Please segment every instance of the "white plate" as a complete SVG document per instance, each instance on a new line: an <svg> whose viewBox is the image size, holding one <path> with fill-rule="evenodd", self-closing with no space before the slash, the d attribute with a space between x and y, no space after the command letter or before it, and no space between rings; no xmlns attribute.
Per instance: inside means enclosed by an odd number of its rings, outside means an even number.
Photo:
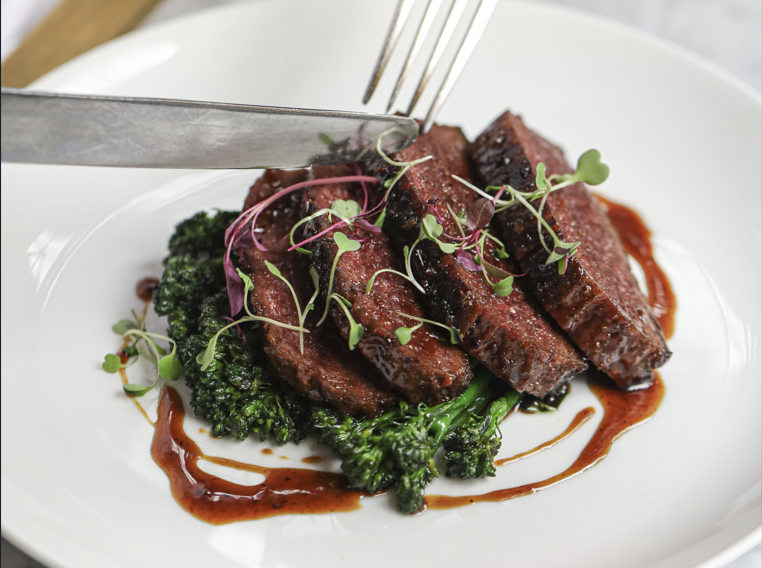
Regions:
<svg viewBox="0 0 762 568"><path fill-rule="evenodd" d="M319 516L288 516L215 527L188 516L172 499L167 480L148 454L152 431L121 392L117 379L99 370L103 355L118 346L108 327L137 305L132 289L139 276L157 274L173 224L202 207L239 207L254 172L139 171L10 165L2 166L2 530L8 539L51 566L77 567L144 566L465 566L474 564L557 567L656 567L719 566L760 539L760 227L760 101L757 95L702 61L627 28L571 11L541 5L503 2L440 118L475 135L506 107L522 113L530 125L563 144L572 158L591 146L600 149L612 172L603 194L637 207L655 232L656 253L674 285L679 304L672 359L662 372L668 393L655 418L617 441L609 457L587 473L543 492L512 501L404 517L394 512L390 498L366 499L360 512ZM392 2L281 0L225 7L129 35L78 58L36 83L40 89L356 110L392 13ZM561 431L579 409L593 403L599 410L594 419L558 448L500 470L497 478L473 483L435 482L430 492L466 493L510 486L556 474L572 462L601 419L600 406L581 384L556 416L514 416L504 425L503 457L529 448ZM208 453L273 465L291 463L315 451L314 445L276 448L289 462L261 455L259 443L212 440L198 433L199 423L188 419L186 427ZM380 111L396 73L387 74L369 110Z"/></svg>

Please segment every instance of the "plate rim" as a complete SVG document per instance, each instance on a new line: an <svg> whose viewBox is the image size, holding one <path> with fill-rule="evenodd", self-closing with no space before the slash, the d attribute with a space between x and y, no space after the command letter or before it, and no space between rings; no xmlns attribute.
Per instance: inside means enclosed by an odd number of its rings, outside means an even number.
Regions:
<svg viewBox="0 0 762 568"><path fill-rule="evenodd" d="M605 16L588 12L579 8L551 3L544 0L499 0L505 4L513 4L529 10L539 10L574 18L600 26L661 51L678 59L683 63L711 76L731 90L762 107L762 93L739 77L712 61L684 47L627 23ZM91 57L97 57L104 51L120 48L123 43L129 44L148 34L154 34L168 28L194 25L194 20L202 20L210 14L228 11L232 13L249 8L253 4L277 3L281 0L259 0L255 2L238 2L213 6L132 31L88 51L52 70L29 85L26 89L34 89L51 81L59 81L69 72L70 68L81 63ZM735 542L697 564L694 568L721 568L762 542L762 521L757 526ZM4 514L0 518L0 535L11 544L34 559L50 568L69 568L69 564L62 563L34 545L34 537L28 538L14 531L11 520ZM5 487L8 481L4 472L0 468L0 479Z"/></svg>

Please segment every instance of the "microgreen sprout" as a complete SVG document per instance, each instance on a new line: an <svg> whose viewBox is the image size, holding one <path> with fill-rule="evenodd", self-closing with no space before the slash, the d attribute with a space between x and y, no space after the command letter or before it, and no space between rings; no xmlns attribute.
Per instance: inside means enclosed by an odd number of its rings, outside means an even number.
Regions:
<svg viewBox="0 0 762 568"><path fill-rule="evenodd" d="M129 395L137 397L142 396L154 388L162 377L175 381L179 379L183 371L183 367L176 355L177 344L167 337L145 331L141 317L134 320L122 320L113 326L112 330L122 336L127 344L121 351L123 355L111 354L106 355L102 366L103 370L109 373L116 373L134 364L142 352L149 359L157 364L157 375L153 385L148 386L126 383L122 386L124 390ZM156 342L156 339L169 342L172 346L171 352L167 355L167 351ZM149 346L147 352L141 351L141 344Z"/></svg>
<svg viewBox="0 0 762 568"><path fill-rule="evenodd" d="M396 312L401 316L408 318L421 323L421 324L426 323L445 329L450 333L450 342L453 344L457 344L459 340L463 340L463 336L459 329L445 325L436 321L418 317L400 312ZM404 339L406 332L401 330L409 330L410 334L421 326L415 326L412 328L403 328L405 327L398 328L395 332L399 340L398 331L402 334Z"/></svg>
<svg viewBox="0 0 762 568"><path fill-rule="evenodd" d="M248 306L248 293L254 288L253 283L248 275L237 269L238 275L244 284L243 299L243 306L247 315L230 323L222 328L210 339L205 350L197 355L196 362L201 365L201 371L205 370L214 362L216 351L216 344L221 333L230 328L246 322L262 322L300 332L300 349L303 354L303 333L310 333L303 326L304 318L294 289L288 281L272 263L265 261L266 266L271 273L283 281L288 287L292 294L296 304L299 321L299 326L295 326L276 321L269 318L253 315ZM310 304L305 310L305 316L315 298L314 294Z"/></svg>
<svg viewBox="0 0 762 568"><path fill-rule="evenodd" d="M366 293L370 293L376 278L379 274L387 272L396 274L407 280L417 288L420 292L426 294L425 290L417 281L412 273L411 259L414 250L417 245L424 240L428 239L434 241L445 254L451 254L455 252L457 245L443 242L437 238L443 234L443 228L434 215L428 214L424 217L418 237L409 248L407 245L403 247L403 252L406 274L393 269L382 269L375 272L369 281L366 287Z"/></svg>
<svg viewBox="0 0 762 568"><path fill-rule="evenodd" d="M350 310L352 306L351 302L337 293L332 293L328 299L328 303L332 300L337 302L344 312L349 322L350 328L348 339L348 346L350 350L353 350L357 344L362 338L364 333L364 329L362 325L357 323L352 316Z"/></svg>
<svg viewBox="0 0 762 568"><path fill-rule="evenodd" d="M386 191L382 201L385 204L391 191L402 176L404 176L410 168L433 158L432 154L410 162L399 162L392 160L389 156L385 154L381 148L381 138L378 139L376 146L377 152L386 163L392 166L401 168L395 175L384 183ZM383 227L386 214L386 206L384 206L379 216L376 220L374 224L379 227Z"/></svg>
<svg viewBox="0 0 762 568"><path fill-rule="evenodd" d="M531 192L521 192L508 185L502 186L490 186L485 189L499 192L493 196L454 174L454 178L485 198L490 198L495 205L495 212L503 211L518 203L522 205L537 219L540 242L549 255L545 264L557 263L559 274L563 274L568 266L569 258L579 250L580 242L566 243L559 238L542 216L544 206L550 193L579 182L583 182L592 185L597 185L606 180L609 174L609 167L600 161L600 152L593 149L581 154L577 164L577 169L574 173L546 176L546 168L543 162L536 166L535 190ZM543 236L543 228L552 238L552 246L547 245ZM499 200L503 191L511 196L511 200ZM507 255L503 245L495 256ZM539 211L530 203L540 199ZM501 285L503 292L508 286L507 282Z"/></svg>
<svg viewBox="0 0 762 568"><path fill-rule="evenodd" d="M412 333L423 326L423 322L411 327L400 327L395 330L395 335L401 344L405 345L411 341L412 337Z"/></svg>
<svg viewBox="0 0 762 568"><path fill-rule="evenodd" d="M335 273L339 258L344 253L357 251L362 244L357 241L350 239L343 233L337 231L333 237L338 249L334 258L329 277L329 284L326 297L328 298L323 315L317 324L319 326L323 323L327 316L328 312L328 308L332 292Z"/></svg>

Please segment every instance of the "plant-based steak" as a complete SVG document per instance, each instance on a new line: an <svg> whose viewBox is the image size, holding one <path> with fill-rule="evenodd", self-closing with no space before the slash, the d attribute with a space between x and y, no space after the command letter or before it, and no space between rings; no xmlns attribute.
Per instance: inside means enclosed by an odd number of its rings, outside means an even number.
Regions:
<svg viewBox="0 0 762 568"><path fill-rule="evenodd" d="M540 240L537 219L520 203L498 215L509 247L527 275L526 279L532 292L593 363L623 388L634 386L651 380L654 369L664 364L671 355L658 322L630 271L625 252L608 218L595 198L581 182L549 194L542 215L560 239L566 242L581 242L578 252L571 257L565 274L559 274L555 263L545 265L548 255ZM545 163L547 176L572 172L560 149L527 128L521 118L506 111L473 142L471 153L482 184L500 186L506 184L519 191L535 191L535 169L540 162ZM545 242L552 248L552 238L544 231Z"/></svg>
<svg viewBox="0 0 762 568"><path fill-rule="evenodd" d="M325 322L320 328L315 327L322 304L316 301L316 310L309 313L304 326L310 333L304 333L304 353L300 352L299 332L266 323L262 325L265 351L271 369L297 389L313 400L326 402L345 414L363 413L374 416L394 406L399 397L387 385L378 371L357 352L351 352L332 322ZM250 297L255 314L298 327L298 315L292 294L287 285L268 270L264 261L270 261L293 286L302 308L306 307L308 301L314 290L309 271L309 260L302 254L290 252L263 252L252 246L241 254L242 269L251 277L254 287ZM299 219L301 190L278 199L260 215L257 222L258 236L263 246L268 249L281 241ZM245 205L247 209L284 188L307 179L307 170L287 171L267 170L251 189Z"/></svg>
<svg viewBox="0 0 762 568"><path fill-rule="evenodd" d="M471 272L460 264L452 254L444 254L434 242L425 239L414 250L412 263L415 276L426 291L425 303L432 318L458 329L463 334L462 347L467 353L477 359L498 376L520 391L542 396L585 369L587 365L535 302L523 290L517 279L512 293L505 297L497 296L481 272ZM456 214L466 211L480 196L451 177L454 173L467 180L472 179L468 155L468 144L460 129L435 125L428 133L420 135L414 144L392 156L395 161L406 162L430 155L434 158L411 168L396 184L390 193L384 228L400 249L405 245L411 245L418 236L423 218L436 207L443 221L444 235L459 236L458 224L452 217L447 206ZM371 175L379 175L384 179L390 179L399 169L379 160L364 166ZM511 273L511 265L495 257L495 245L488 239L485 245L485 260Z"/></svg>
<svg viewBox="0 0 762 568"><path fill-rule="evenodd" d="M409 342L404 346L394 334L399 327L413 327L419 323L399 313L425 318L412 284L396 274L384 273L377 276L370 292L366 294L366 287L377 270L390 268L404 273L404 268L392 249L386 234L373 234L363 231L358 235L354 229L345 225L326 233L310 243L312 265L320 275L320 288L325 302L338 247L333 237L337 230L354 239L366 239L359 250L341 254L336 263L332 289L352 304L349 310L354 320L363 326L365 332L356 347L384 376L389 383L414 403L433 405L446 401L466 389L472 375L466 354L448 342L443 342L433 326L426 324L413 332ZM303 216L328 208L338 200L353 200L361 204L365 201L361 184L337 183L311 187L304 191ZM350 324L342 308L333 300L330 308L332 316L346 339L349 335ZM309 222L308 235L315 235L331 228L338 219L322 215ZM345 166L314 167L314 178L336 177L353 173Z"/></svg>

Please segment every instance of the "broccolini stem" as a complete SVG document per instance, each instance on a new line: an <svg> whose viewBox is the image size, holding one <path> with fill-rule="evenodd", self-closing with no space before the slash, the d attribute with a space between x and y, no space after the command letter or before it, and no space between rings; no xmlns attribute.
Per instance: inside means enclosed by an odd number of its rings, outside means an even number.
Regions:
<svg viewBox="0 0 762 568"><path fill-rule="evenodd" d="M475 375L468 390L460 396L452 400L434 407L429 411L428 416L433 418L430 428L430 432L432 436L432 448L435 449L440 446L444 438L450 429L454 420L479 398L489 395L490 372L485 369Z"/></svg>

